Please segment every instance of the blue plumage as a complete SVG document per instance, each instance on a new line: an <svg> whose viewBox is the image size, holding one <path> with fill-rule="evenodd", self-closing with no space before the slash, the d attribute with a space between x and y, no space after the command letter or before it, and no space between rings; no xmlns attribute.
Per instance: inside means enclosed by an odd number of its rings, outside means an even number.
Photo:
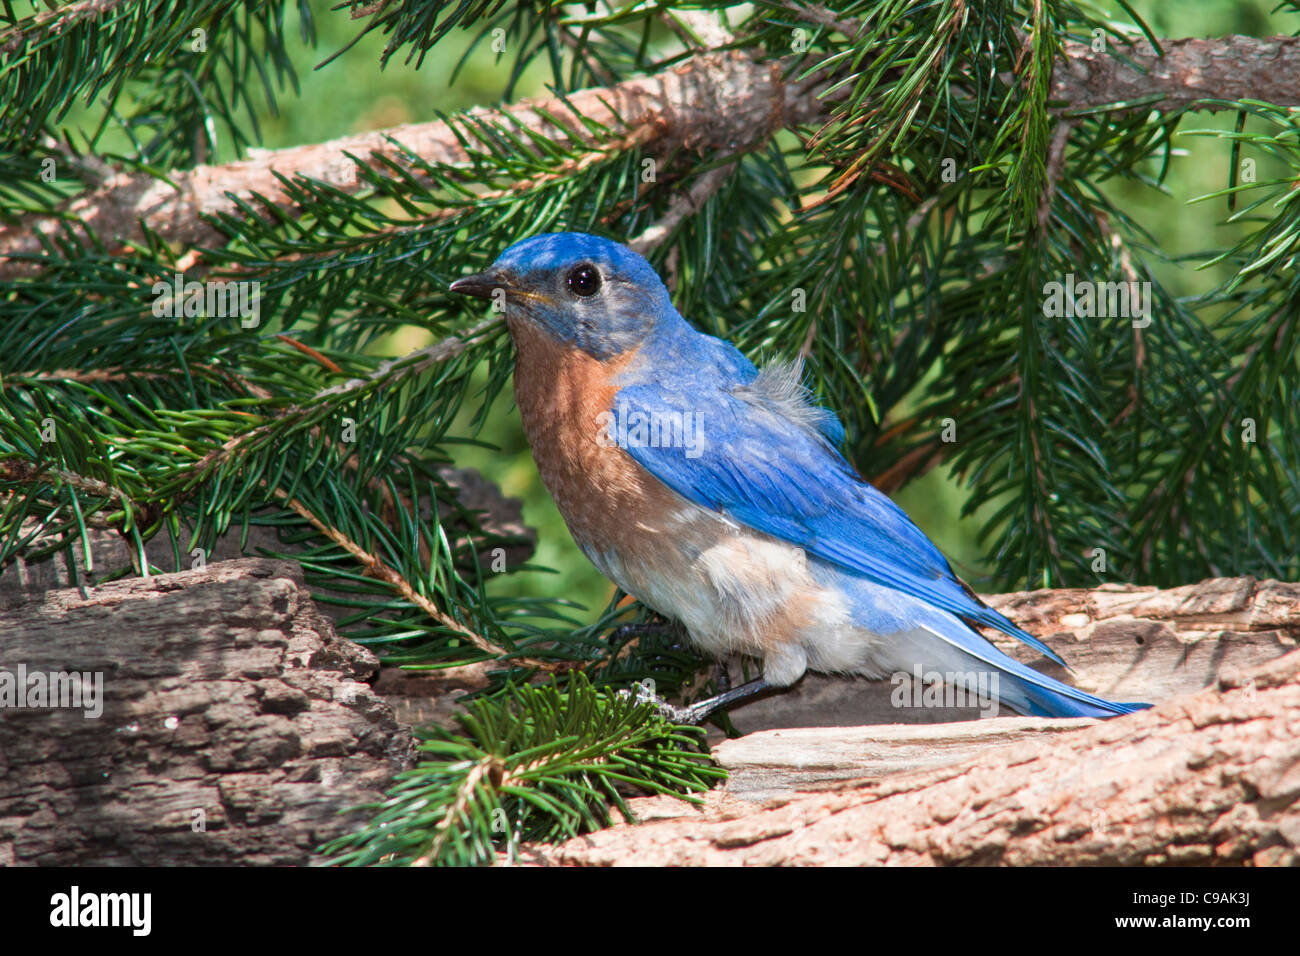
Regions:
<svg viewBox="0 0 1300 956"><path fill-rule="evenodd" d="M624 441L618 451L680 498L654 515L628 516L649 530L640 538L616 538L577 515L564 514L584 550L621 586L664 613L684 619L701 645L710 649L739 648L762 654L775 683L790 683L807 667L881 675L912 662L940 668L992 667L1005 681L1001 699L1023 713L1047 716L1112 716L1144 706L1108 702L1048 677L999 651L970 625L988 626L1016 638L1058 663L1065 664L1050 648L978 600L954 575L946 558L896 504L860 478L837 449L844 432L834 413L811 404L794 368L778 366L760 371L731 344L694 330L673 308L667 291L644 259L616 243L583 234L558 234L528 239L506 250L490 272L461 281L452 287L475 294L503 287L521 364L531 360L523 344L537 328L557 344L608 369L609 406L617 415L639 421L697 421L700 442ZM796 618L809 621L773 636L761 631ZM710 615L749 637L721 633ZM546 437L530 434L535 452ZM655 535L653 529L671 525L674 532Z"/></svg>

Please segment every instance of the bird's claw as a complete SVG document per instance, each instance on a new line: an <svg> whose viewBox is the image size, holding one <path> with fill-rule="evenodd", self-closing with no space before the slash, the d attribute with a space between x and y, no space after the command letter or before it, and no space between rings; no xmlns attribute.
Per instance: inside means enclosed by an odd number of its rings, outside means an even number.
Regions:
<svg viewBox="0 0 1300 956"><path fill-rule="evenodd" d="M625 689L618 691L618 696L625 698L635 697L636 703L650 703L658 715L671 723L693 725L697 724L707 715L708 711L700 712L695 705L680 707L669 703L655 692L654 680L648 680L635 682L633 689Z"/></svg>

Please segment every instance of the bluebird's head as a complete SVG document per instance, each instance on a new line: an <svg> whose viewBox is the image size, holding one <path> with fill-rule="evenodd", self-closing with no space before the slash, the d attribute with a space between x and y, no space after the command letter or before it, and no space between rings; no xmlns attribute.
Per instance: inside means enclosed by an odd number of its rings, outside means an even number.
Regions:
<svg viewBox="0 0 1300 956"><path fill-rule="evenodd" d="M667 290L648 261L621 244L584 233L555 233L536 236L511 245L487 271L455 280L449 290L488 299L503 295L508 320L534 323L554 338L578 348L603 361L640 344L659 322L677 318Z"/></svg>

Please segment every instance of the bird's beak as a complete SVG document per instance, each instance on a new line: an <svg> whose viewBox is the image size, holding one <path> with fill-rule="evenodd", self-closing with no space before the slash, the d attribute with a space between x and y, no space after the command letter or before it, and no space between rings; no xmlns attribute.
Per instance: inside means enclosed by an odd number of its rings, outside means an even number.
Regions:
<svg viewBox="0 0 1300 956"><path fill-rule="evenodd" d="M502 274L493 270L489 270L484 272L463 277L452 282L448 289L452 292L491 300L495 290L499 289L509 291L511 287Z"/></svg>

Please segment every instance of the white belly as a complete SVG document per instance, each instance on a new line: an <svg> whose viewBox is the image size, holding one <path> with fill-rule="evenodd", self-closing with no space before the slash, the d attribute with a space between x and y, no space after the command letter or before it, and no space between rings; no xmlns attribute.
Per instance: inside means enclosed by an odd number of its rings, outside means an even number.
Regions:
<svg viewBox="0 0 1300 956"><path fill-rule="evenodd" d="M598 569L622 588L658 612L681 621L701 650L716 656L739 652L764 659L764 677L772 684L785 687L799 679L809 665L823 671L853 672L861 669L875 638L853 625L844 597L815 581L803 549L746 528L702 508L688 504L657 528L642 528L644 545L633 554L585 550Z"/></svg>

